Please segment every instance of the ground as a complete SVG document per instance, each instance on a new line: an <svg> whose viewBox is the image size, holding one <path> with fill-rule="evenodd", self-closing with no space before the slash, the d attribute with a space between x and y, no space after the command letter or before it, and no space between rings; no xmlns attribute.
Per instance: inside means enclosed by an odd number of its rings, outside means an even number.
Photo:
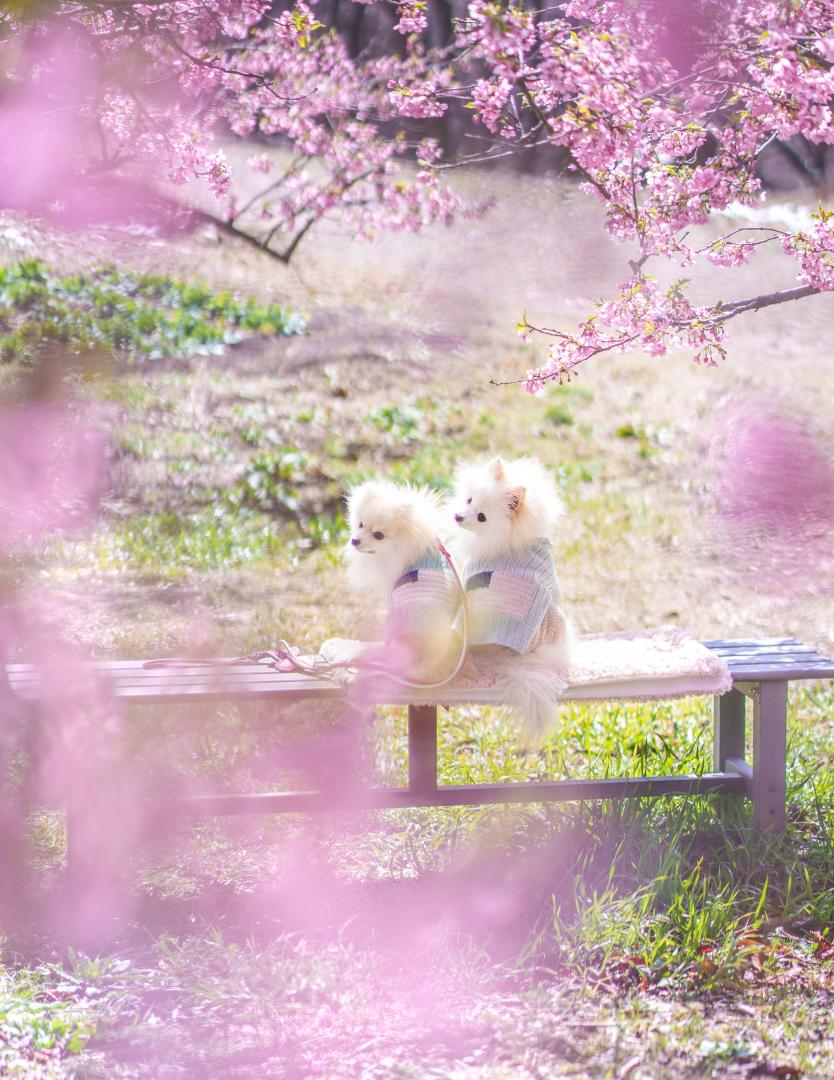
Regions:
<svg viewBox="0 0 834 1080"><path fill-rule="evenodd" d="M324 226L288 268L211 228L174 238L101 234L83 239L11 218L0 232L5 263L33 254L66 271L106 259L130 268L162 270L303 311L311 323L305 336L251 340L218 357L127 363L72 376L114 424L113 482L97 524L83 535L52 543L15 567L18 580L48 587L65 603L65 633L99 656L161 656L191 646L232 653L286 637L308 647L374 620L345 590L339 558L343 490L353 481L376 473L443 486L459 459L489 453L538 455L555 470L568 509L555 552L567 606L583 632L678 623L701 637L793 634L829 651L834 647L831 577L824 562L790 575L765 543L731 541L713 509L708 449L726 436L716 421L728 400L753 410L777 402L834 447L829 296L759 313L733 325L729 360L716 370L699 368L683 355L599 358L569 384L535 400L511 384L543 358L543 345L521 343L512 329L524 311L532 323L571 325L624 273L624 251L605 237L597 204L566 183L494 173L462 178L463 187L496 200L490 214L457 228L357 242L336 226ZM701 799L647 805L397 812L321 822L209 823L142 854L117 925L84 946L21 931L8 937L0 978L0 1063L15 1076L476 1078L822 1076L834 1075L831 1021L831 807L834 791L831 689L811 687L791 696L791 826L785 839L763 843L752 834L746 811ZM634 707L567 707L555 735L540 752L524 753L504 717L462 709L442 720L441 770L445 780L703 771L711 756L709 702ZM302 716L280 726L263 710L194 715L185 709L137 721L127 741L179 768L185 782L239 789L273 782L282 756L314 747L341 766L340 745ZM745 271L713 271L694 280L703 298L792 285L791 268L773 251ZM61 815L43 812L32 823L41 889L60 898L64 853ZM403 774L405 720L393 710L369 732L377 778ZM0 379L7 389L22 380L23 368L5 364Z"/></svg>

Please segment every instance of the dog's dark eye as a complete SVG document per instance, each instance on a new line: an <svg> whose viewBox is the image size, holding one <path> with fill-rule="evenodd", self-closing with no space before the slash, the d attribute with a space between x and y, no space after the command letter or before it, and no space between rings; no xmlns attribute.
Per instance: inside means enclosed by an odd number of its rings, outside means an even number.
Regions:
<svg viewBox="0 0 834 1080"><path fill-rule="evenodd" d="M360 521L358 524L358 528L363 528L364 526L363 522Z"/></svg>
<svg viewBox="0 0 834 1080"><path fill-rule="evenodd" d="M384 533L383 533L379 531L375 531L373 534L374 539L380 541L384 539Z"/></svg>
<svg viewBox="0 0 834 1080"><path fill-rule="evenodd" d="M486 521L486 517L483 513L479 513L477 516L477 520L480 522L484 522Z"/></svg>
<svg viewBox="0 0 834 1080"><path fill-rule="evenodd" d="M468 497L466 500L467 505L472 503L472 497Z"/></svg>

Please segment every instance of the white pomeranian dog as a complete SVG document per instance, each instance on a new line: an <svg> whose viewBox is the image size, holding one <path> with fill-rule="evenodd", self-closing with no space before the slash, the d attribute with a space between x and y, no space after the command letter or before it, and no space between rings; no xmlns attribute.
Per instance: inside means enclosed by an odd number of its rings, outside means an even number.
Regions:
<svg viewBox="0 0 834 1080"><path fill-rule="evenodd" d="M348 498L348 514L351 536L347 545L348 579L359 596L386 604L385 645L373 653L398 673L427 682L442 676L448 657L454 657L455 633L452 627L459 596L453 576L437 540L443 523L439 496L431 490L372 480L352 490Z"/></svg>
<svg viewBox="0 0 834 1080"><path fill-rule="evenodd" d="M369 481L351 490L348 496L348 517L350 537L347 547L348 575L352 585L359 592L387 601L396 581L416 564L424 560L443 562L438 545L438 537L443 521L438 494L429 489L398 485L387 481Z"/></svg>
<svg viewBox="0 0 834 1080"><path fill-rule="evenodd" d="M553 481L539 460L526 458L505 462L498 458L489 462L461 467L455 476L455 492L451 509L458 530L453 550L462 563L469 610L473 653L476 664L499 669L511 704L521 716L529 739L540 739L553 724L559 698L566 687L564 673L569 663L572 633L564 608L552 556L552 538L564 508Z"/></svg>

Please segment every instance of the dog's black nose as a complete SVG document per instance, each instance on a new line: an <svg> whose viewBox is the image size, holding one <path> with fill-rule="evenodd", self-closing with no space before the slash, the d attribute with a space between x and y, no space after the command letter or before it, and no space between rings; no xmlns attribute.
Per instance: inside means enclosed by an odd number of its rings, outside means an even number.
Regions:
<svg viewBox="0 0 834 1080"><path fill-rule="evenodd" d="M455 513L454 518L457 523L461 523L463 520L463 514L459 514Z"/></svg>
<svg viewBox="0 0 834 1080"><path fill-rule="evenodd" d="M354 547L358 547L360 542L360 538L351 538L351 543Z"/></svg>

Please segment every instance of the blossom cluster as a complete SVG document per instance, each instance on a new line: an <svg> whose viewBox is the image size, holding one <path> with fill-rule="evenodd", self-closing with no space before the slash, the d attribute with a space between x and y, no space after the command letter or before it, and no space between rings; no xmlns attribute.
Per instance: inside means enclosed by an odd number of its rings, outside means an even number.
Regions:
<svg viewBox="0 0 834 1080"><path fill-rule="evenodd" d="M786 290L783 299L834 288L834 231L823 209L813 230L792 234L776 228L733 229L705 242L701 229L738 204L757 207L765 197L756 168L757 159L769 142L800 136L814 143L833 143L834 57L834 3L818 0L799 5L783 0L737 0L729 5L695 4L687 11L657 0L636 4L623 0L577 0L537 16L514 5L473 0L458 39L478 65L469 93L474 118L503 139L525 144L544 142L570 150L572 166L586 189L602 203L608 232L634 247L629 261L634 274L573 331L545 330L522 323L524 337L536 332L554 338L547 364L528 375L527 388L537 392L548 380L566 378L582 362L601 353L637 347L658 356L672 347L687 348L697 362L714 363L723 355L724 324L737 313L757 306L754 299L696 307L687 302L684 284L662 289L643 269L650 260L664 259L685 267L700 257L719 267L747 263L760 245L776 241L798 264L798 277L807 290Z"/></svg>
<svg viewBox="0 0 834 1080"><path fill-rule="evenodd" d="M832 224L832 215L824 210L816 215L818 222L809 232L800 231L782 238L783 249L798 260L801 269L799 277L802 282L823 291L834 290L834 228Z"/></svg>
<svg viewBox="0 0 834 1080"><path fill-rule="evenodd" d="M815 228L791 234L776 228L701 232L736 205L756 206L764 199L756 159L772 141L801 137L813 143L834 143L834 0L739 0L697 3L685 10L658 0L576 0L537 11L506 0L471 0L447 45L429 47L431 9L425 0L356 0L387 5L402 47L353 55L314 0L297 0L281 11L265 0L210 0L197 6L174 1L86 5L55 0L62 22L101 59L100 70L77 83L69 111L49 107L49 117L77 112L104 143L108 169L141 160L164 161L169 179L179 183L200 176L220 200L228 226L246 232L287 259L317 221L333 217L368 238L384 228L415 229L460 217L462 208L441 167L454 163L424 144L430 122L454 108L499 141L502 153L544 143L565 149L578 180L601 203L608 231L628 246L632 275L616 296L600 306L574 333L557 333L550 364L532 382L558 377L600 351L638 346L658 354L675 344L710 362L720 355L724 321L752 304L687 306L682 288L660 289L644 268L651 259L686 266L701 258L720 268L751 260L760 244L776 242L795 263L805 292L834 288L832 230L824 210ZM247 164L261 186L244 200L215 137L219 131L263 143ZM37 64L14 37L5 42L7 78L19 85L34 66L33 85L50 84L37 73L51 62L41 47ZM14 149L19 128L31 128L32 103L27 100L3 141ZM65 144L89 147L91 139L64 139ZM31 25L22 22L19 37L34 34Z"/></svg>
<svg viewBox="0 0 834 1080"><path fill-rule="evenodd" d="M616 299L598 304L595 312L580 324L574 333L538 329L525 321L518 327L523 338L534 332L548 334L556 339L550 348L547 362L543 367L528 372L525 387L531 393L539 393L549 381L564 382L581 363L599 354L613 351L621 353L638 346L651 356L664 356L670 347L687 348L697 362L712 367L725 355L724 330L727 314L719 309L694 306L686 296L684 280L664 288L650 276L639 273L620 284Z"/></svg>

